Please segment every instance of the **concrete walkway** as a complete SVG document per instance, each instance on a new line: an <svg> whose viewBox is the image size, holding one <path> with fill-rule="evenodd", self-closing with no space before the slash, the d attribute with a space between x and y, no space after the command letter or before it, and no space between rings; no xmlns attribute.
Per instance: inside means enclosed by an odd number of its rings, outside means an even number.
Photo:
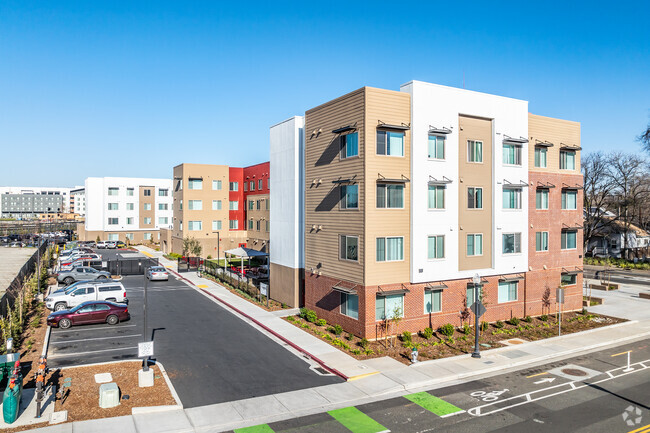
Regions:
<svg viewBox="0 0 650 433"><path fill-rule="evenodd" d="M63 424L36 430L46 432L105 432L118 430L122 432L189 432L222 431L303 416L403 395L414 392L439 388L464 381L501 373L524 366L529 367L590 351L650 337L650 311L642 298L633 301L644 302L645 309L638 305L634 307L645 311L645 317L625 323L564 336L485 351L481 359L474 359L467 355L423 362L408 366L387 357L363 361L358 361L317 338L304 332L273 314L255 306L209 280L200 278L194 272L181 275L204 293L206 298L235 308L250 317L243 320L254 326L261 324L276 335L293 343L320 360L329 368L342 373L350 378L347 382L255 398L181 410L159 411L115 418ZM175 264L162 258L161 263L172 268ZM161 256L148 249L147 254Z"/></svg>

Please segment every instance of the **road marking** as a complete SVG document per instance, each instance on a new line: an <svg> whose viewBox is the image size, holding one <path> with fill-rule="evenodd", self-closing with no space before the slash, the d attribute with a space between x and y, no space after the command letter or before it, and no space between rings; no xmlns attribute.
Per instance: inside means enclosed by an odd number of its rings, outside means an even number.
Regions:
<svg viewBox="0 0 650 433"><path fill-rule="evenodd" d="M234 429L234 433L275 433L268 424L262 424L260 425L242 428Z"/></svg>
<svg viewBox="0 0 650 433"><path fill-rule="evenodd" d="M63 344L80 342L87 341L103 340L107 339L124 338L141 337L141 334L134 334L132 335L118 336L104 337L94 338L90 338L75 340L53 341L49 344Z"/></svg>
<svg viewBox="0 0 650 433"><path fill-rule="evenodd" d="M122 348L106 349L93 351L79 352L65 353L48 355L48 359L66 357L70 357L75 356L92 354L96 353L112 351L129 350L136 350L139 348L137 347L126 347Z"/></svg>
<svg viewBox="0 0 650 433"><path fill-rule="evenodd" d="M329 411L327 413L353 433L373 433L390 432L390 431L355 407L346 408Z"/></svg>
<svg viewBox="0 0 650 433"><path fill-rule="evenodd" d="M419 392L403 396L407 399L427 410L441 417L445 417L464 412L465 411L445 401L426 392Z"/></svg>
<svg viewBox="0 0 650 433"><path fill-rule="evenodd" d="M650 424L647 425L639 428L638 428L627 433L644 433L647 431L649 431L645 429L650 429Z"/></svg>
<svg viewBox="0 0 650 433"><path fill-rule="evenodd" d="M145 251L139 251L143 254L149 257L154 257L153 255Z"/></svg>
<svg viewBox="0 0 650 433"><path fill-rule="evenodd" d="M536 374L528 376L527 377L527 378L531 378L543 375L550 374L547 372L543 372L541 373Z"/></svg>
<svg viewBox="0 0 650 433"><path fill-rule="evenodd" d="M628 351L623 352L611 355L611 357L614 357L626 354L632 352L632 350L628 350Z"/></svg>
<svg viewBox="0 0 650 433"><path fill-rule="evenodd" d="M545 378L538 381L535 381L534 384L550 383L554 381L556 379L554 378Z"/></svg>
<svg viewBox="0 0 650 433"><path fill-rule="evenodd" d="M113 326L107 325L105 326L98 327L92 328L80 329L76 329L72 330L75 332L88 331L94 331L108 329L113 329L118 330L124 328L138 326L136 325L123 325ZM60 333L64 333L66 331L62 330L56 330L55 335Z"/></svg>
<svg viewBox="0 0 650 433"><path fill-rule="evenodd" d="M199 285L196 287L201 288L208 288L208 286L206 285Z"/></svg>

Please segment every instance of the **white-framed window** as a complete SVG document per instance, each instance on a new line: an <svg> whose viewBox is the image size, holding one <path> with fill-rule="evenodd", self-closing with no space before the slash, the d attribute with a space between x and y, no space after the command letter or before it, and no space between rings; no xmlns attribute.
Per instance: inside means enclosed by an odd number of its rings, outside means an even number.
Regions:
<svg viewBox="0 0 650 433"><path fill-rule="evenodd" d="M549 205L549 189L543 188L537 188L536 191L536 209L539 210L547 210Z"/></svg>
<svg viewBox="0 0 650 433"><path fill-rule="evenodd" d="M152 218L150 217L144 217L143 220L144 225L151 225L152 223Z"/></svg>
<svg viewBox="0 0 650 433"><path fill-rule="evenodd" d="M354 319L358 319L358 295L343 293L341 293L340 313Z"/></svg>
<svg viewBox="0 0 650 433"><path fill-rule="evenodd" d="M146 240L151 240L152 238L152 237L151 233L144 233L143 235L143 239Z"/></svg>
<svg viewBox="0 0 650 433"><path fill-rule="evenodd" d="M341 260L358 261L358 245L359 241L357 236L340 235L339 239L340 239L339 243L340 251L339 257Z"/></svg>
<svg viewBox="0 0 650 433"><path fill-rule="evenodd" d="M561 195L561 209L566 210L577 210L577 190L562 190Z"/></svg>
<svg viewBox="0 0 650 433"><path fill-rule="evenodd" d="M229 201L229 210L238 210L239 201Z"/></svg>
<svg viewBox="0 0 650 433"><path fill-rule="evenodd" d="M512 254L521 253L521 233L502 233L502 254Z"/></svg>
<svg viewBox="0 0 650 433"><path fill-rule="evenodd" d="M183 201L182 198L179 202L179 210L183 210Z"/></svg>
<svg viewBox="0 0 650 433"><path fill-rule="evenodd" d="M250 187L250 191L255 191L255 181L250 181L249 183Z"/></svg>
<svg viewBox="0 0 650 433"><path fill-rule="evenodd" d="M440 259L445 257L444 247L445 247L445 235L435 235L433 236L428 236L428 252L427 259Z"/></svg>
<svg viewBox="0 0 650 433"><path fill-rule="evenodd" d="M152 207L151 208L151 203L144 203L143 205L143 209L146 211L150 211Z"/></svg>
<svg viewBox="0 0 650 433"><path fill-rule="evenodd" d="M127 225L133 225L134 223L134 217L127 217L126 222Z"/></svg>
<svg viewBox="0 0 650 433"><path fill-rule="evenodd" d="M404 259L403 252L403 237L380 237L376 239L376 261L380 262L387 261L401 261Z"/></svg>
<svg viewBox="0 0 650 433"><path fill-rule="evenodd" d="M405 136L404 132L397 132L378 130L377 133L377 154L381 155L395 156L404 157L404 140Z"/></svg>
<svg viewBox="0 0 650 433"><path fill-rule="evenodd" d="M213 220L212 223L212 230L221 230L222 228L222 221L220 220Z"/></svg>
<svg viewBox="0 0 650 433"><path fill-rule="evenodd" d="M119 208L118 203L108 203L108 210L118 210Z"/></svg>
<svg viewBox="0 0 650 433"><path fill-rule="evenodd" d="M467 256L478 256L482 255L483 238L483 234L467 234Z"/></svg>
<svg viewBox="0 0 650 433"><path fill-rule="evenodd" d="M132 233L126 233L125 236L126 239L130 241L133 241L134 239L134 234Z"/></svg>
<svg viewBox="0 0 650 433"><path fill-rule="evenodd" d="M511 188L503 187L503 209L521 209L522 205L522 188Z"/></svg>
<svg viewBox="0 0 650 433"><path fill-rule="evenodd" d="M151 197L151 189L144 189L143 192L143 196L149 197L150 195Z"/></svg>
<svg viewBox="0 0 650 433"><path fill-rule="evenodd" d="M109 218L108 219L108 225L115 225L119 224L119 218L115 217L111 217Z"/></svg>
<svg viewBox="0 0 650 433"><path fill-rule="evenodd" d="M575 285L577 282L577 275L575 274L562 274L561 277L561 284L565 286L571 285Z"/></svg>
<svg viewBox="0 0 650 433"><path fill-rule="evenodd" d="M129 196L134 196L134 188L127 188L126 191L126 195Z"/></svg>
<svg viewBox="0 0 650 433"><path fill-rule="evenodd" d="M468 201L467 203L468 209L483 209L482 202L482 195L483 187L468 187L467 192Z"/></svg>
<svg viewBox="0 0 650 433"><path fill-rule="evenodd" d="M445 160L445 137L440 135L428 134L428 158L430 159Z"/></svg>
<svg viewBox="0 0 650 433"><path fill-rule="evenodd" d="M188 200L188 210L202 210L202 200Z"/></svg>
<svg viewBox="0 0 650 433"><path fill-rule="evenodd" d="M575 170L576 151L571 150L560 150L560 169L567 170Z"/></svg>
<svg viewBox="0 0 650 433"><path fill-rule="evenodd" d="M193 190L202 190L202 179L195 179L191 178L189 179L188 180L188 189Z"/></svg>
<svg viewBox="0 0 650 433"><path fill-rule="evenodd" d="M129 211L133 211L134 209L134 203L126 203L126 210Z"/></svg>
<svg viewBox="0 0 650 433"><path fill-rule="evenodd" d="M108 240L111 241L118 241L119 239L119 234L113 233L109 234L108 235Z"/></svg>
<svg viewBox="0 0 650 433"><path fill-rule="evenodd" d="M202 221L188 221L187 224L188 230L193 231L198 231L202 230Z"/></svg>
<svg viewBox="0 0 650 433"><path fill-rule="evenodd" d="M238 191L239 183L237 182L229 182L229 190L232 191Z"/></svg>
<svg viewBox="0 0 650 433"><path fill-rule="evenodd" d="M544 231L540 232L536 232L536 251L539 252L543 252L548 251L548 239L549 233Z"/></svg>
<svg viewBox="0 0 650 433"><path fill-rule="evenodd" d="M441 311L441 306L442 290L425 290L424 297L424 313L435 313Z"/></svg>
<svg viewBox="0 0 650 433"><path fill-rule="evenodd" d="M220 180L212 180L212 190L221 190L222 188L222 181Z"/></svg>
<svg viewBox="0 0 650 433"><path fill-rule="evenodd" d="M222 210L222 201L220 200L212 200L212 210Z"/></svg>
<svg viewBox="0 0 650 433"><path fill-rule="evenodd" d="M467 161L471 163L483 163L483 154L482 149L483 143L482 141L468 140L467 143Z"/></svg>
<svg viewBox="0 0 650 433"><path fill-rule="evenodd" d="M508 281L504 282L499 282L498 287L498 303L501 303L517 301L518 297L518 281Z"/></svg>
<svg viewBox="0 0 650 433"><path fill-rule="evenodd" d="M238 228L238 220L229 220L229 228L232 230L237 230Z"/></svg>
<svg viewBox="0 0 650 433"><path fill-rule="evenodd" d="M258 190L263 190L263 179L259 179L258 182Z"/></svg>
<svg viewBox="0 0 650 433"><path fill-rule="evenodd" d="M166 203L159 203L158 206L158 210L167 210L169 209L169 205Z"/></svg>
<svg viewBox="0 0 650 433"><path fill-rule="evenodd" d="M340 138L340 158L344 159L358 156L358 132L354 132L349 134L343 135Z"/></svg>
<svg viewBox="0 0 650 433"><path fill-rule="evenodd" d="M534 152L534 167L541 168L546 168L547 166L547 148L545 147L535 147Z"/></svg>
<svg viewBox="0 0 650 433"><path fill-rule="evenodd" d="M508 165L521 165L522 146L513 144L503 144L503 164Z"/></svg>
<svg viewBox="0 0 650 433"><path fill-rule="evenodd" d="M254 200L249 200L248 203L248 210L254 210Z"/></svg>
<svg viewBox="0 0 650 433"><path fill-rule="evenodd" d="M400 294L383 296L384 295L376 294L376 321L395 318L396 317L404 317L404 295Z"/></svg>
<svg viewBox="0 0 650 433"><path fill-rule="evenodd" d="M468 284L467 288L466 289L466 300L467 300L466 304L468 308L472 306L474 302L474 292L475 288L473 284ZM478 293L477 296L479 300L482 300L482 285L480 285L476 288Z"/></svg>
<svg viewBox="0 0 650 433"><path fill-rule="evenodd" d="M377 183L376 193L377 191L376 204L377 208L404 208L404 185L400 184L395 184Z"/></svg>
<svg viewBox="0 0 650 433"><path fill-rule="evenodd" d="M158 224L163 225L167 225L168 223L168 217L159 217L158 220Z"/></svg>
<svg viewBox="0 0 650 433"><path fill-rule="evenodd" d="M445 193L446 187L443 185L428 185L428 209L445 209Z"/></svg>
<svg viewBox="0 0 650 433"><path fill-rule="evenodd" d="M561 249L565 250L572 249L577 249L577 230L563 230L561 233Z"/></svg>
<svg viewBox="0 0 650 433"><path fill-rule="evenodd" d="M115 187L109 187L108 190L108 196L117 196L119 193L119 188Z"/></svg>
<svg viewBox="0 0 650 433"><path fill-rule="evenodd" d="M167 189L159 189L158 192L158 196L164 197L168 196L169 190Z"/></svg>

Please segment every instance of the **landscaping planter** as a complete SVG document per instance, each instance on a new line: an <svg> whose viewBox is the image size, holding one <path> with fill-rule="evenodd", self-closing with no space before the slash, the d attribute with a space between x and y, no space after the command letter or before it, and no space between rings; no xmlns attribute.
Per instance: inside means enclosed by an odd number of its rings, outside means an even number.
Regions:
<svg viewBox="0 0 650 433"><path fill-rule="evenodd" d="M640 298L649 299L650 299L650 292L640 292L639 295Z"/></svg>
<svg viewBox="0 0 650 433"><path fill-rule="evenodd" d="M590 299L591 301L591 305L589 305L589 300L586 296L583 300L583 307L587 307L597 305L602 305L604 302L603 298L595 297L592 296Z"/></svg>
<svg viewBox="0 0 650 433"><path fill-rule="evenodd" d="M614 283L610 283L609 285L597 284L590 284L590 288L597 290L609 291L610 290L617 290L619 289L619 285Z"/></svg>

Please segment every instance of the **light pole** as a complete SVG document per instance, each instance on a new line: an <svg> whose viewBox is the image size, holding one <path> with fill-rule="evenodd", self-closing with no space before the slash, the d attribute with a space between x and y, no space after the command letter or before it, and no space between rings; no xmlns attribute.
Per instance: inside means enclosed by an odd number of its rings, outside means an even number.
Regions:
<svg viewBox="0 0 650 433"><path fill-rule="evenodd" d="M143 335L145 344L148 340L147 333L147 290L148 280L146 274L147 270L145 268L144 273L144 293L143 312L144 324ZM148 372L148 356L144 358L143 372ZM141 266L141 263L138 264Z"/></svg>
<svg viewBox="0 0 650 433"><path fill-rule="evenodd" d="M473 301L475 320L475 346L474 351L471 356L474 358L480 358L479 339L479 324L478 305L479 299L478 294L481 281L480 277L477 272L473 277L473 289L474 297Z"/></svg>

